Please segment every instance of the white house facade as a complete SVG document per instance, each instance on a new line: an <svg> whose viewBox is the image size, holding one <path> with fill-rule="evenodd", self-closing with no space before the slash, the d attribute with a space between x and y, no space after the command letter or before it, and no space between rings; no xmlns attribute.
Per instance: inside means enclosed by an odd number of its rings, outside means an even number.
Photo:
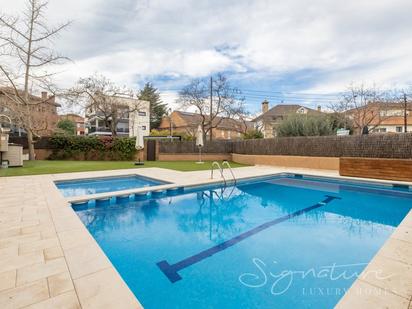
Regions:
<svg viewBox="0 0 412 309"><path fill-rule="evenodd" d="M122 136L135 137L138 132L144 136L149 135L150 131L150 102L128 97L116 97L116 103L123 105L124 111L121 113L122 117L118 121L116 128L116 136ZM110 128L106 126L103 120L102 113L91 108L86 111L85 123L86 121L86 135L112 136Z"/></svg>

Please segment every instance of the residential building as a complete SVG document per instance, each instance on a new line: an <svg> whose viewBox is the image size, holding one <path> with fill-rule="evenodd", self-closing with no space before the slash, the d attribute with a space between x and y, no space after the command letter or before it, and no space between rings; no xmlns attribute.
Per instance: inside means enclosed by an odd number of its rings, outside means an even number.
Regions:
<svg viewBox="0 0 412 309"><path fill-rule="evenodd" d="M301 105L291 104L282 104L276 105L269 109L269 102L266 100L262 102L262 114L252 120L254 122L256 127L263 131L264 138L272 138L278 135L276 131L278 125L288 116L292 114L299 114L318 115L322 113L320 106L315 110Z"/></svg>
<svg viewBox="0 0 412 309"><path fill-rule="evenodd" d="M120 106L123 110L118 113L121 117L118 121L116 129L116 134L119 136L125 136L132 137L136 136L138 131L143 135L149 135L150 131L150 102L136 99L131 97L116 97L116 104ZM104 135L108 136L112 135L110 128L106 126L103 120L103 113L91 107L86 110L86 115L85 120L86 128L85 132L89 135Z"/></svg>
<svg viewBox="0 0 412 309"><path fill-rule="evenodd" d="M59 115L60 120L69 120L75 123L76 129L76 135L85 135L85 118L79 115L75 114L66 114L64 115Z"/></svg>
<svg viewBox="0 0 412 309"><path fill-rule="evenodd" d="M352 119L354 124L355 130L358 133L362 132L363 127L367 127L370 134L371 133L405 133L405 105L402 103L391 103L373 102L361 107L352 109L346 112L350 119ZM412 132L412 103L408 103L406 106L406 112L407 132Z"/></svg>
<svg viewBox="0 0 412 309"><path fill-rule="evenodd" d="M158 130L170 130L172 135L177 132L183 133L195 137L198 127L202 122L202 116L197 113L178 111L173 111L169 116L163 117ZM249 121L244 121L236 119L231 119L219 117L215 117L212 124L217 127L212 129L213 139L236 139L241 138L243 133L250 129L253 129L253 123ZM206 117L207 122L208 117Z"/></svg>
<svg viewBox="0 0 412 309"><path fill-rule="evenodd" d="M57 113L57 108L61 106L55 100L55 95L49 95L45 92L41 92L41 96L37 96L30 94L29 98L31 103L29 107L29 114L34 133L39 136L48 136L52 135L56 128L59 117ZM21 136L27 134L20 124L21 122L18 111L20 107L15 103L16 95L12 88L4 87L0 89L0 113L9 115L13 122L11 128L10 135L17 135ZM23 91L19 91L19 95L23 96ZM27 114L24 109L21 114Z"/></svg>

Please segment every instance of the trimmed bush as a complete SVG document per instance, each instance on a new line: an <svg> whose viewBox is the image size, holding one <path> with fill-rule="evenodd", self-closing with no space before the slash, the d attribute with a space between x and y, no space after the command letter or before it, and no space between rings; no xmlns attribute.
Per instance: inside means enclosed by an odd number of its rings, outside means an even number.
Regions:
<svg viewBox="0 0 412 309"><path fill-rule="evenodd" d="M264 136L262 132L258 130L254 129L253 130L249 130L244 134L243 135L243 139L257 139L264 138Z"/></svg>
<svg viewBox="0 0 412 309"><path fill-rule="evenodd" d="M52 153L49 157L50 160L66 160L70 159L75 160L133 160L136 153L135 144L135 138L105 136L101 137L93 136L74 136L56 135L50 138L50 143L53 149Z"/></svg>

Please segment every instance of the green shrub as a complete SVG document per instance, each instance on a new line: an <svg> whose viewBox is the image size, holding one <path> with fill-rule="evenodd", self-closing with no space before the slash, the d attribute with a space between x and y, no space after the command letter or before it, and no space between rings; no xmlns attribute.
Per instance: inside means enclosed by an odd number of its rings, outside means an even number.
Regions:
<svg viewBox="0 0 412 309"><path fill-rule="evenodd" d="M78 136L56 135L50 138L50 143L53 149L52 153L49 157L50 160L63 160L67 159L82 160L132 160L134 157L136 152L135 145L135 138L105 136L101 137L93 136Z"/></svg>
<svg viewBox="0 0 412 309"><path fill-rule="evenodd" d="M277 135L285 137L290 136L318 136L335 135L337 129L336 125L340 125L340 122L326 114L324 115L312 115L292 114L282 121L277 128Z"/></svg>
<svg viewBox="0 0 412 309"><path fill-rule="evenodd" d="M243 135L243 139L259 139L264 137L263 133L260 131L256 129L252 129L254 130L249 130L244 134Z"/></svg>
<svg viewBox="0 0 412 309"><path fill-rule="evenodd" d="M173 136L179 136L183 139L182 140L188 141L195 140L195 137L187 133L177 131L173 131ZM158 130L154 129L150 131L150 136L169 136L170 134L170 130L166 129L162 130Z"/></svg>
<svg viewBox="0 0 412 309"><path fill-rule="evenodd" d="M57 124L57 128L61 130L60 132L64 134L71 135L75 135L76 133L76 123L68 119L61 119Z"/></svg>

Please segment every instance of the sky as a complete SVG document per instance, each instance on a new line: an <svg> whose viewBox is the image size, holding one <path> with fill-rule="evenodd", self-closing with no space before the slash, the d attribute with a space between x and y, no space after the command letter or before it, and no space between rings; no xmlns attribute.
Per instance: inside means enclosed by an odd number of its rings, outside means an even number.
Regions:
<svg viewBox="0 0 412 309"><path fill-rule="evenodd" d="M57 67L56 81L62 87L70 87L81 77L86 77L95 73L103 74L117 83L138 90L147 82L152 82L160 91L165 102L176 108L177 92L193 78L205 78L220 72L226 74L232 84L242 90L251 113L257 113L263 100L268 99L271 106L281 103L298 103L309 107L328 106L352 83L373 84L380 88L401 87L412 84L412 0L312 0L228 0L224 1L168 0L50 0L46 16L51 26L71 19L72 23L55 41L56 50L61 54L70 57L71 61ZM0 0L0 14L18 14L24 6L25 0Z"/></svg>

